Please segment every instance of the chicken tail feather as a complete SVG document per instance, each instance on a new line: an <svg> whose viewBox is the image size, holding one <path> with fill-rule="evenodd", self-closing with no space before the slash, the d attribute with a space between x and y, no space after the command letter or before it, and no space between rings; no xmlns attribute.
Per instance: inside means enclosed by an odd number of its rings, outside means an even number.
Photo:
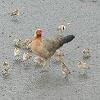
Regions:
<svg viewBox="0 0 100 100"><path fill-rule="evenodd" d="M73 40L75 37L74 35L67 35L69 36L65 36L62 41L64 43L62 44L67 43Z"/></svg>

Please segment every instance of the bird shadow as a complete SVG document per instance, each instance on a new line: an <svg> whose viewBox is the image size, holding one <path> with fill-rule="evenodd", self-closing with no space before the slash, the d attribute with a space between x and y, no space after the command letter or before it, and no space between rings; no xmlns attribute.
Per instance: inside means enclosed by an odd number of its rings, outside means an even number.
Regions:
<svg viewBox="0 0 100 100"><path fill-rule="evenodd" d="M56 88L55 87L67 86L70 85L70 80L67 78L62 77L64 78L60 77L62 76L52 74L48 72L44 73L43 73L39 76L41 77L35 78L35 82L33 79L33 83L35 87L35 88L42 89L52 87Z"/></svg>
<svg viewBox="0 0 100 100"><path fill-rule="evenodd" d="M11 19L11 21L15 23L20 23L18 19L16 18Z"/></svg>
<svg viewBox="0 0 100 100"><path fill-rule="evenodd" d="M82 74L78 73L80 74L78 76L80 80L85 80L89 79L89 77L87 73Z"/></svg>

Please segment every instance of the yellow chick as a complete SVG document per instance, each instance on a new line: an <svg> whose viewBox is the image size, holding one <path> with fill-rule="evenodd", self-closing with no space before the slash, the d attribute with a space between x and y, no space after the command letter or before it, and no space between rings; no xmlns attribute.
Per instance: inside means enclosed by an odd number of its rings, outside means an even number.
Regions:
<svg viewBox="0 0 100 100"><path fill-rule="evenodd" d="M35 57L34 60L35 65L43 65L44 60L40 57Z"/></svg>
<svg viewBox="0 0 100 100"><path fill-rule="evenodd" d="M15 40L14 38L15 46L21 48L23 44L23 41L20 39L16 38Z"/></svg>
<svg viewBox="0 0 100 100"><path fill-rule="evenodd" d="M66 29L65 25L61 24L62 25L58 26L57 30L60 32L64 32Z"/></svg>
<svg viewBox="0 0 100 100"><path fill-rule="evenodd" d="M60 63L61 70L62 72L65 76L66 78L70 73L71 75L69 68L68 70L68 66L63 62Z"/></svg>
<svg viewBox="0 0 100 100"><path fill-rule="evenodd" d="M80 61L77 63L77 67L81 70L84 75L88 69L90 69L88 65L82 61Z"/></svg>
<svg viewBox="0 0 100 100"><path fill-rule="evenodd" d="M27 49L31 49L30 48L31 39L25 39L25 41L23 43L23 48Z"/></svg>
<svg viewBox="0 0 100 100"><path fill-rule="evenodd" d="M32 56L31 52L27 52L23 54L23 61L25 61L31 58Z"/></svg>
<svg viewBox="0 0 100 100"><path fill-rule="evenodd" d="M91 56L90 53L90 49L89 48L85 48L82 52L83 54L83 58L89 58Z"/></svg>
<svg viewBox="0 0 100 100"><path fill-rule="evenodd" d="M14 50L14 54L15 60L19 60L20 59L19 55L20 57L20 49L16 47Z"/></svg>
<svg viewBox="0 0 100 100"><path fill-rule="evenodd" d="M20 14L19 10L18 9L14 9L16 10L12 11L11 16L19 16Z"/></svg>
<svg viewBox="0 0 100 100"><path fill-rule="evenodd" d="M14 51L14 56L19 56L20 55L20 51L19 48L15 48Z"/></svg>

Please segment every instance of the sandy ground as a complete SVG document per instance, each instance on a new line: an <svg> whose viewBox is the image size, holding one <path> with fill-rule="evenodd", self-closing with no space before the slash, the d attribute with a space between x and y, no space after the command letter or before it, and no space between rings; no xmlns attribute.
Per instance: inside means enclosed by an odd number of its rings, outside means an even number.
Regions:
<svg viewBox="0 0 100 100"><path fill-rule="evenodd" d="M100 98L100 55L100 2L99 0L95 1L91 0L0 0L0 63L1 65L3 61L7 61L10 63L11 69L11 70L8 77L4 79L1 75L0 77L0 100L99 100ZM40 27L44 29L45 30L44 35L44 36L49 38L55 34L60 34L60 33L57 32L57 27L63 23L66 27L66 31L62 32L61 34L65 35L72 34L76 36L76 37L73 41L68 44L65 44L61 49L64 53L64 60L67 65L68 65L72 75L69 76L69 80L65 80L63 75L59 67L54 62L54 58L51 59L51 65L50 69L48 73L40 73L39 70L41 69L36 69L32 61L33 57L25 66L21 63L16 63L14 60L13 51L14 47L14 43L13 41L16 37L20 37L24 39L29 38L31 37L36 28ZM91 52L91 57L86 61L88 65L89 63L90 69L86 77L81 77L78 72L78 70L76 66L76 60L81 59L82 55L81 51L85 48L90 48ZM11 12L17 8L18 8L21 14L18 17L14 18L8 14ZM71 23L68 26L67 23Z"/></svg>

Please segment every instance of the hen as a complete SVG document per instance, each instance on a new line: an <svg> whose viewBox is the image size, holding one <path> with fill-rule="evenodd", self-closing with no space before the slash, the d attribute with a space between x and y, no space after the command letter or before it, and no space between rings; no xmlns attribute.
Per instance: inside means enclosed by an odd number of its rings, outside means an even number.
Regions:
<svg viewBox="0 0 100 100"><path fill-rule="evenodd" d="M48 64L47 63L54 54L58 48L59 49L62 45L63 47L63 44L67 43L73 40L75 37L74 35L63 36L61 35L56 36L52 39L44 39L42 38L43 32L43 30L41 29L37 29L34 34L33 39L32 37L32 42L30 43L30 47L33 53L41 57L45 60L44 67Z"/></svg>

